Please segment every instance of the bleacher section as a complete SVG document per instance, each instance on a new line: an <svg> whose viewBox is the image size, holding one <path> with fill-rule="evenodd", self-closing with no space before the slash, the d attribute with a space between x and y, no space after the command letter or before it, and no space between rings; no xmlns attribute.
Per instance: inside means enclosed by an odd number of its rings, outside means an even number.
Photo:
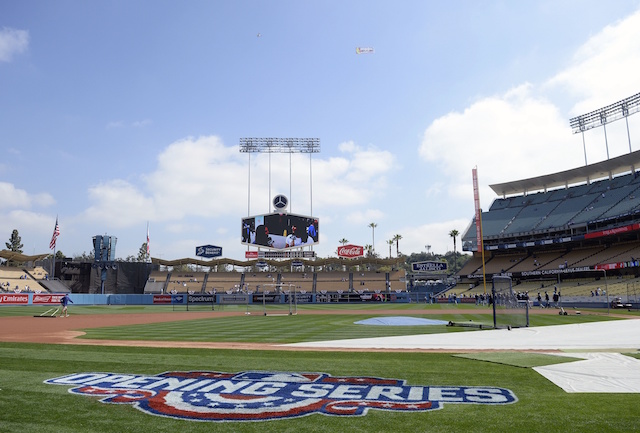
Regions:
<svg viewBox="0 0 640 433"><path fill-rule="evenodd" d="M350 288L350 272L320 272L316 274L316 292L337 292L339 291L348 292Z"/></svg>
<svg viewBox="0 0 640 433"><path fill-rule="evenodd" d="M26 270L10 267L0 267L0 291L14 293L31 292L38 293L48 291L44 287L39 284L38 280L31 275L31 270ZM39 275L42 275L43 280L45 278L44 269L38 268L42 270L35 272ZM37 267L32 270L38 269Z"/></svg>
<svg viewBox="0 0 640 433"><path fill-rule="evenodd" d="M402 270L394 270L389 273L389 282L390 286L389 289L393 292L402 291L406 291L406 273Z"/></svg>
<svg viewBox="0 0 640 433"><path fill-rule="evenodd" d="M240 274L241 281L240 282L247 286L250 291L257 292L274 292L278 289L276 285L280 282L278 273L264 272L255 272L253 273L243 273L244 277Z"/></svg>
<svg viewBox="0 0 640 433"><path fill-rule="evenodd" d="M357 291L362 290L376 291L381 292L386 291L387 287L387 283L385 273L368 271L364 272L353 272L353 289Z"/></svg>
<svg viewBox="0 0 640 433"><path fill-rule="evenodd" d="M289 273L281 273L281 283L284 289L287 289L289 284L294 284L296 292L305 293L313 293L313 273L299 272L293 272Z"/></svg>
<svg viewBox="0 0 640 433"><path fill-rule="evenodd" d="M256 292L281 290L285 291L293 287L296 292L307 293L319 292L324 293L330 293L356 291L385 292L388 284L391 291L406 291L406 275L404 270L394 270L390 273L369 271L363 272L273 272L221 272L199 273L194 272L182 273L175 273L168 271L155 271L151 273L145 288L145 293L210 293L214 292L218 293L245 290Z"/></svg>
<svg viewBox="0 0 640 433"><path fill-rule="evenodd" d="M172 273L169 279L166 289L168 293L199 293L203 292L205 280L205 272L188 272L186 273Z"/></svg>
<svg viewBox="0 0 640 433"><path fill-rule="evenodd" d="M482 213L483 232L486 239L508 237L521 233L533 233L565 230L573 226L612 219L634 213L640 212L640 177L632 173L613 178L569 188L501 199L496 199L488 211ZM475 219L463 237L463 242L476 238Z"/></svg>
<svg viewBox="0 0 640 433"><path fill-rule="evenodd" d="M234 290L242 284L242 274L235 272L210 272L208 275L204 291L208 293L221 293Z"/></svg>
<svg viewBox="0 0 640 433"><path fill-rule="evenodd" d="M484 257L476 244L475 217L461 237L462 251L473 251L473 256L458 273L459 285L446 292L468 297L491 288L491 277L496 274L512 276L515 290L530 292L533 299L539 291L553 293L554 285L560 287L564 296L589 296L606 291L612 296L625 296L628 290L640 292L640 171L633 171L640 161L640 151L614 162L606 161L606 166L597 164L565 172L491 186L498 195L516 194L495 199L488 210L482 213ZM540 192L527 193L527 188ZM596 176L603 180L589 181Z"/></svg>

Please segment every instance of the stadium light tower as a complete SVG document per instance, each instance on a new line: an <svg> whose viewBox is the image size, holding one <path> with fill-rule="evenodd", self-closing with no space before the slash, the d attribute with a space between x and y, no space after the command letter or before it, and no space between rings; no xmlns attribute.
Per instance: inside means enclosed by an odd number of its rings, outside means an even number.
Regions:
<svg viewBox="0 0 640 433"><path fill-rule="evenodd" d="M292 179L291 160L291 154L296 153L309 153L310 196L311 210L311 215L313 215L312 204L312 172L311 153L320 153L320 138L240 138L240 152L249 154L249 161L248 216L250 215L250 161L251 153L269 153L269 191L268 202L270 211L271 201L271 153L289 153L289 181L290 185L289 200L290 210L292 201L291 192Z"/></svg>
<svg viewBox="0 0 640 433"><path fill-rule="evenodd" d="M570 119L570 125L574 134L578 133L582 134L584 156L585 158L585 165L587 165L586 148L584 136L584 131L601 126L604 128L605 141L607 153L607 159L609 159L609 153L606 130L606 124L624 118L626 123L629 147L629 152L632 153L628 121L628 116L640 111L640 93L638 93L615 103L591 112Z"/></svg>

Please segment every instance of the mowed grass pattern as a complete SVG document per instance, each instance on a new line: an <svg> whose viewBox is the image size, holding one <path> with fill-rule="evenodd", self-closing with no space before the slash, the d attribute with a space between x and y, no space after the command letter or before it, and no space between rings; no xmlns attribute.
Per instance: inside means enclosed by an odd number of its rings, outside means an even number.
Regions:
<svg viewBox="0 0 640 433"><path fill-rule="evenodd" d="M454 332L475 332L477 328L440 325L412 326L395 326L363 325L354 323L377 316L375 314L349 314L349 307L341 309L345 314L320 315L303 313L316 309L304 307L297 315L265 315L255 310L251 315L219 316L212 312L211 318L140 325L85 329L86 334L80 338L97 339L167 341L272 343L288 343L373 337L417 335L422 334ZM444 314L412 315L403 317L419 317L468 324L480 324L491 325L492 315L477 312L478 308L470 308L466 306L459 309L457 314ZM580 323L592 321L614 319L608 317L588 316L531 315L531 326L542 326L560 324ZM393 311L385 310L384 316L393 315ZM227 307L226 311L235 308L242 312L242 307ZM382 309L378 315L384 315Z"/></svg>
<svg viewBox="0 0 640 433"><path fill-rule="evenodd" d="M155 432L228 432L293 433L342 431L351 433L392 432L545 432L628 432L638 430L638 394L568 394L526 366L540 364L540 355L518 354L516 367L512 358L480 360L443 353L358 353L313 351L293 352L242 350L194 349L0 343L0 432L81 432L122 433L146 431ZM443 409L429 412L393 412L373 410L363 417L346 417L311 415L302 418L260 422L211 423L182 420L153 416L139 411L127 404L103 404L98 398L71 394L67 386L44 384L45 380L75 373L103 372L153 375L168 371L205 371L236 372L253 371L323 372L338 376L361 376L402 379L409 385L436 386L492 386L510 389L519 398L516 403L504 406L445 404ZM384 332L475 332L464 329L436 326L414 327L394 327L353 325L362 315L348 315L350 307L343 308L340 315L256 316L215 317L215 312L210 319L160 323L148 326L116 327L91 333L103 332L106 338L159 338L182 340L197 336L205 341L263 341L268 338L283 342L351 335L360 338L365 331L379 335ZM172 310L152 308L112 308L75 306L72 314L102 314L109 311L120 314L163 311L170 315ZM531 316L534 325L600 320L597 316L550 316ZM484 321L486 316L465 307L450 315L431 315L427 317L464 321ZM0 315L31 314L36 310L22 309L0 309ZM393 308L379 314L393 314Z"/></svg>
<svg viewBox="0 0 640 433"><path fill-rule="evenodd" d="M531 369L457 357L452 354L296 352L81 346L0 343L0 432L88 432L117 433L146 431L159 432L338 432L500 432L504 431L529 432L628 432L637 430L638 417L635 409L640 401L636 394L567 394ZM98 398L71 394L68 386L44 384L45 380L74 373L101 372L153 375L167 371L207 371L236 372L255 371L324 372L337 376L366 376L403 379L410 385L437 386L493 386L510 389L519 398L516 403L504 406L491 406L447 403L441 410L426 412L395 412L372 410L363 417L344 417L317 415L277 421L220 423L198 422L153 416L139 411L127 404L102 404Z"/></svg>

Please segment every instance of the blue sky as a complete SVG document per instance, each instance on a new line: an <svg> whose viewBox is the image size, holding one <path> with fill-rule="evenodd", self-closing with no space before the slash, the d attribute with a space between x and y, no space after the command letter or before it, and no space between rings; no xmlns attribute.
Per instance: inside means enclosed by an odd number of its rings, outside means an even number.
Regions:
<svg viewBox="0 0 640 433"><path fill-rule="evenodd" d="M195 256L195 245L222 245L224 256L243 260L246 248L240 244L240 218L269 211L269 157L265 154L251 157L250 204L248 190L249 158L237 150L241 137L318 137L322 152L312 155L312 189L308 155L292 155L290 192L288 155L271 155L271 193L291 195L291 211L320 218L320 244L314 249L322 258L334 254L342 237L357 245L372 244L371 222L376 222L375 248L384 258L390 253L386 241L400 233L400 252L407 254L426 250L442 254L453 249L450 230L465 231L474 214L471 169L478 167L482 208L488 208L495 197L488 185L582 166L585 158L580 135L572 135L568 119L640 92L640 3L636 1L456 1L452 2L292 1L105 1L29 1L0 2L0 239L6 243L13 229L19 230L27 254L46 252L57 215L62 229L57 248L69 256L92 250L91 237L104 233L118 237L116 256L136 255L150 225L151 256L169 259ZM624 120L607 126L610 157L630 151ZM588 163L606 159L603 128L585 133ZM633 151L640 149L640 115L628 117ZM373 54L356 54L356 47L374 47Z"/></svg>

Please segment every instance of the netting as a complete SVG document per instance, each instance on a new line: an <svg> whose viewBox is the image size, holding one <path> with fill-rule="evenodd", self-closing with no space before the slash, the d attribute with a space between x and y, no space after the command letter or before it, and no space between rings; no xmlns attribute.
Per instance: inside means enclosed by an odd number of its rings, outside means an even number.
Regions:
<svg viewBox="0 0 640 433"><path fill-rule="evenodd" d="M493 314L494 328L505 328L510 329L514 327L529 327L529 301L526 299L520 299L513 290L511 278L506 276L494 276L492 279L492 294Z"/></svg>

